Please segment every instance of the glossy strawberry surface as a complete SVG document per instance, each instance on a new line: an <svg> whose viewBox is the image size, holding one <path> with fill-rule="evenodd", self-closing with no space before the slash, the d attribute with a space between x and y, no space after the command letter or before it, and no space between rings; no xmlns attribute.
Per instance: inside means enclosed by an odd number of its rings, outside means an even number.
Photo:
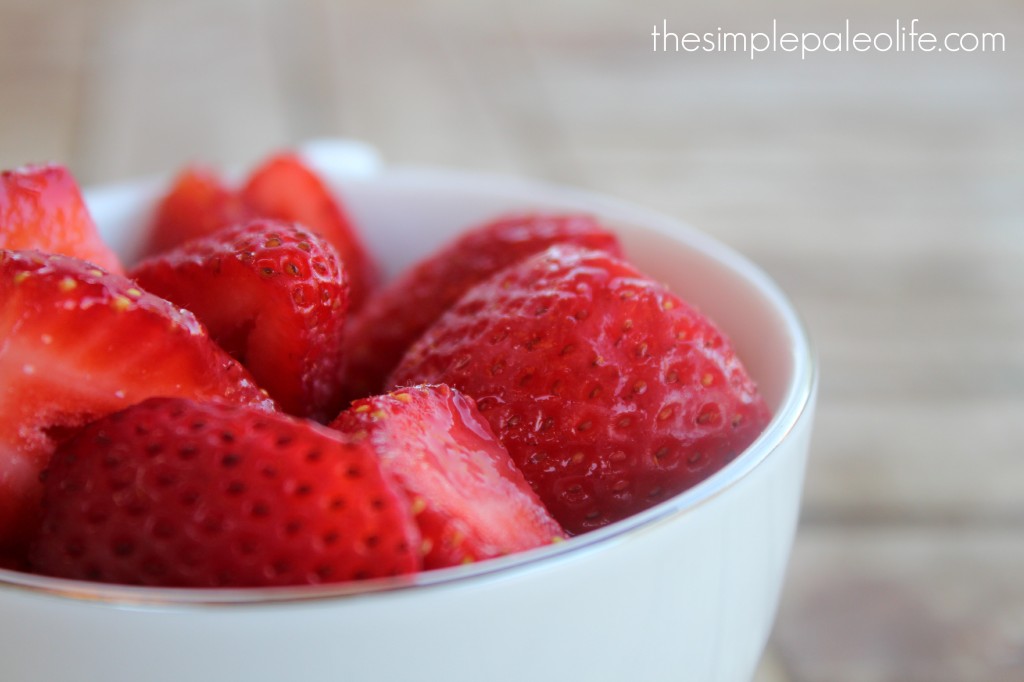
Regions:
<svg viewBox="0 0 1024 682"><path fill-rule="evenodd" d="M355 315L346 334L346 380L350 397L363 397L380 391L387 377L412 343L469 288L503 268L557 243L570 243L620 256L621 250L617 237L588 215L531 213L502 217L471 229L454 241L412 267L372 297L359 315Z"/></svg>
<svg viewBox="0 0 1024 682"><path fill-rule="evenodd" d="M420 538L406 498L384 473L370 447L345 442L337 433L310 422L252 409L174 399L153 399L93 422L60 447L45 474L44 519L29 556L33 569L46 574L113 583L202 587L300 585L398 575L418 570Z"/></svg>
<svg viewBox="0 0 1024 682"><path fill-rule="evenodd" d="M315 172L296 154L287 152L271 156L255 168L240 186L231 185L210 169L198 166L187 167L179 174L157 206L144 252L147 257L163 253L186 242L251 219L264 218L300 223L332 244L345 264L349 277L353 307L360 307L378 279L376 266L341 201Z"/></svg>
<svg viewBox="0 0 1024 682"><path fill-rule="evenodd" d="M148 229L144 255L149 256L166 252L188 241L210 235L220 229L254 217L233 188L229 187L215 171L206 167L195 165L183 169L173 180L170 187L155 208L152 224Z"/></svg>
<svg viewBox="0 0 1024 682"><path fill-rule="evenodd" d="M377 453L386 471L401 485L410 498L423 538L424 568L440 568L490 558L549 544L565 537L564 531L550 516L469 398L448 386L417 386L357 401L331 425L357 442L367 442Z"/></svg>
<svg viewBox="0 0 1024 682"><path fill-rule="evenodd" d="M709 477L746 448L765 427L770 413L731 345L713 323L668 290L617 258L571 246L555 246L499 273L470 290L416 342L389 379L391 388L427 382L446 383L475 398L479 409L554 517L571 533L581 533L607 524L649 507Z"/></svg>
<svg viewBox="0 0 1024 682"><path fill-rule="evenodd" d="M186 243L170 251L141 262L130 273L140 286L193 312L208 329L212 338L251 371L257 381L287 413L327 422L335 417L343 406L341 386L342 335L349 301L347 272L332 245L317 234L294 223L263 219L232 226Z"/></svg>
<svg viewBox="0 0 1024 682"><path fill-rule="evenodd" d="M170 395L261 405L269 409L274 406L245 369L213 343L196 317L145 291L123 276L109 274L92 264L74 258L31 252L0 251L0 547L22 541L34 518L41 489L37 478L58 442L86 422L153 396Z"/></svg>
<svg viewBox="0 0 1024 682"><path fill-rule="evenodd" d="M37 250L71 256L92 262L111 272L122 273L122 266L113 251L102 242L77 183L67 168L57 164L45 164L0 172L0 248L12 250Z"/></svg>
<svg viewBox="0 0 1024 682"><path fill-rule="evenodd" d="M377 265L367 250L357 229L342 203L320 176L311 169L296 153L282 153L271 157L254 170L241 190L241 196L245 205L258 216L298 222L321 235L336 248L349 273L352 308L357 309L361 307L378 281Z"/></svg>

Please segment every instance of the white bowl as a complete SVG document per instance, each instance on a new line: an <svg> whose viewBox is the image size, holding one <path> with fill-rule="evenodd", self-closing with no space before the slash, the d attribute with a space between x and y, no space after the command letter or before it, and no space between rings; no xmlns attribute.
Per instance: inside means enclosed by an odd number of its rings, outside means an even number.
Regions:
<svg viewBox="0 0 1024 682"><path fill-rule="evenodd" d="M641 514L558 545L468 566L358 584L259 590L179 590L109 586L0 571L0 679L23 682L258 681L444 681L737 681L750 680L770 631L796 523L816 392L816 368L805 330L789 302L761 270L726 247L666 216L586 193L503 178L437 170L380 167L362 147L320 145L310 157L341 194L389 276L469 226L506 211L529 209L583 210L598 215L617 230L632 261L714 318L731 338L775 413L769 427L744 454L701 484ZM146 182L96 189L87 196L101 230L124 255L138 247L137 233L163 184Z"/></svg>

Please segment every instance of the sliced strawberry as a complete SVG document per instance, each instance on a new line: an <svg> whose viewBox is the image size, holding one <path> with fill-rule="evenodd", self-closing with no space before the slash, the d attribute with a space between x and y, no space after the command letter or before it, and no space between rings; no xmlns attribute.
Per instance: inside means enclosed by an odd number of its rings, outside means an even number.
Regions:
<svg viewBox="0 0 1024 682"><path fill-rule="evenodd" d="M631 515L693 485L725 465L753 441L769 420L769 411L727 340L707 318L620 259L570 246L555 246L503 271L472 289L414 344L390 379L391 386L444 382L475 398L480 410L553 516L571 533L584 532Z"/></svg>
<svg viewBox="0 0 1024 682"><path fill-rule="evenodd" d="M294 153L282 153L267 160L252 173L241 192L242 201L256 215L300 223L323 236L335 246L350 275L351 303L353 311L361 306L377 280L376 267L363 245L359 236L339 201L329 190L320 178Z"/></svg>
<svg viewBox="0 0 1024 682"><path fill-rule="evenodd" d="M101 240L83 199L77 183L67 168L55 164L23 167L22 169L0 172L0 249L19 250L35 250L72 256L92 262L114 273L123 272L117 257Z"/></svg>
<svg viewBox="0 0 1024 682"><path fill-rule="evenodd" d="M266 586L334 582L411 573L419 568L419 535L406 497L386 476L369 446L345 442L337 433L312 423L257 410L178 399L152 399L88 425L58 449L45 475L44 520L28 556L33 569L46 574L106 582L185 587Z"/></svg>
<svg viewBox="0 0 1024 682"><path fill-rule="evenodd" d="M343 406L340 369L343 326L348 305L347 275L333 247L323 238L295 224L271 220L255 220L189 242L172 251L141 262L130 274L143 288L193 312L209 331L212 338L249 369L255 379L286 412L326 422L335 417Z"/></svg>
<svg viewBox="0 0 1024 682"><path fill-rule="evenodd" d="M537 498L477 410L472 400L447 386L415 386L388 394L357 401L331 425L357 441L371 444L387 472L395 478L409 496L424 540L424 568L439 568L499 556L536 547L564 538L565 534Z"/></svg>
<svg viewBox="0 0 1024 682"><path fill-rule="evenodd" d="M90 263L67 257L31 252L0 251L0 444L0 548L22 540L33 519L41 490L37 479L59 439L86 422L155 395L173 395L272 406L271 401L257 387L247 371L212 342L194 316L142 290L125 277L108 274Z"/></svg>
<svg viewBox="0 0 1024 682"><path fill-rule="evenodd" d="M157 206L144 253L150 255L162 253L190 240L209 235L226 226L240 222L250 216L237 193L225 185L221 178L212 170L197 165L185 169L176 177L170 189Z"/></svg>
<svg viewBox="0 0 1024 682"><path fill-rule="evenodd" d="M388 375L411 344L449 307L468 289L503 268L558 243L570 243L620 256L621 248L615 235L599 225L595 219L584 215L527 214L505 217L470 230L457 240L416 265L371 298L346 332L346 362L345 377L350 399L380 392Z"/></svg>

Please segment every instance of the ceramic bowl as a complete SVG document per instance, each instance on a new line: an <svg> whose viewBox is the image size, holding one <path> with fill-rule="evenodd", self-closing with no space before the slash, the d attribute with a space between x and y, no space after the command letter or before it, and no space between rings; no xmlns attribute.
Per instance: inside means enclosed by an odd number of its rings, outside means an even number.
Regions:
<svg viewBox="0 0 1024 682"><path fill-rule="evenodd" d="M708 314L729 334L775 414L765 432L736 460L700 484L634 517L559 544L479 564L399 578L330 586L247 590L183 590L119 587L41 577L0 570L0 679L24 682L259 681L577 681L746 681L752 676L770 631L795 530L816 395L816 366L807 335L790 302L758 267L723 245L669 217L589 193L510 179L436 169L383 167L368 148L344 143L307 146L306 153L345 201L390 276L467 227L507 211L530 209L581 210L597 215L618 232L632 261ZM89 191L87 199L106 238L129 257L162 183L152 180Z"/></svg>

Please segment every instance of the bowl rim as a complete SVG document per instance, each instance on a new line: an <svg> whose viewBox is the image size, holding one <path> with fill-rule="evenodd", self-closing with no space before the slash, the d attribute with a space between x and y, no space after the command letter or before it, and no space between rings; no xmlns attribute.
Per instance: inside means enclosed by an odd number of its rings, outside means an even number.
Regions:
<svg viewBox="0 0 1024 682"><path fill-rule="evenodd" d="M472 564L392 577L340 583L258 588L182 588L121 585L53 577L0 568L0 595L11 590L119 608L168 610L281 605L307 603L338 603L355 599L379 598L413 589L448 587L489 579L498 579L564 561L626 541L640 531L648 530L694 512L742 481L776 452L814 402L819 380L818 358L806 325L788 297L763 269L728 245L666 214L596 192L551 183L490 173L418 166L391 166L367 179L371 182L385 174L393 177L453 181L484 188L512 188L543 200L546 196L558 203L584 204L595 216L628 215L628 223L669 236L717 262L758 290L782 320L793 343L791 350L793 367L784 394L767 427L749 447L718 471L696 485L648 509L604 527L553 544ZM84 192L88 199L110 193L119 196L150 190L159 186L153 178L97 186ZM344 183L327 170L328 180Z"/></svg>

